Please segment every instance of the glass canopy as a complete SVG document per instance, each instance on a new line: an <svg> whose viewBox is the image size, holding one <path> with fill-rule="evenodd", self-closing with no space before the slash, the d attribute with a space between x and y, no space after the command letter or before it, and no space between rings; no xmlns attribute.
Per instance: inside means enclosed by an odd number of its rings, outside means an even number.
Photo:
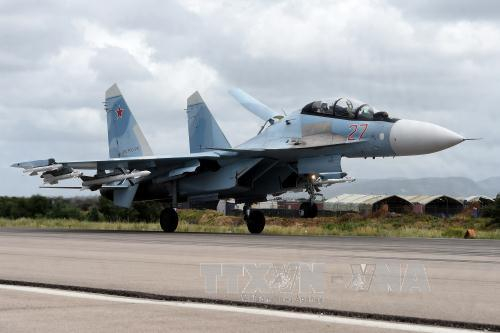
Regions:
<svg viewBox="0 0 500 333"><path fill-rule="evenodd" d="M372 120L389 120L389 115L385 112L381 112L368 104L351 98L339 98L329 101L315 101L310 103L303 107L302 113L341 118L365 120L369 121Z"/></svg>

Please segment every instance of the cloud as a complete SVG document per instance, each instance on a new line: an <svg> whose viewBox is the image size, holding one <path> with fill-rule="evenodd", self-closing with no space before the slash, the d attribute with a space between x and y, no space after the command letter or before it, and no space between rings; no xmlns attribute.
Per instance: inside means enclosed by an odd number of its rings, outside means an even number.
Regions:
<svg viewBox="0 0 500 333"><path fill-rule="evenodd" d="M101 49L94 55L90 61L90 68L98 75L97 79L103 82L121 82L139 80L147 80L152 78L151 72L144 66L140 64L134 56L122 48L114 47L106 47Z"/></svg>
<svg viewBox="0 0 500 333"><path fill-rule="evenodd" d="M473 1L463 0L421 0L417 1L395 0L390 0L390 3L398 8L406 16L420 20L433 21L433 22L452 21L494 21L500 19L500 3L495 0L477 0Z"/></svg>
<svg viewBox="0 0 500 333"><path fill-rule="evenodd" d="M289 112L317 98L350 95L366 101L396 117L435 122L470 137L485 137L484 141L466 143L444 152L427 156L369 161L347 159L343 165L352 176L365 178L398 175L416 177L420 176L449 175L481 178L497 174L500 136L495 126L500 120L496 106L500 104L497 83L500 76L500 26L496 1L442 1L356 0L330 1L319 0L231 1L165 1L145 0L139 6L133 1L108 1L97 5L82 1L12 2L0 1L0 106L1 146L0 165L5 166L19 160L53 157L67 159L105 158L107 153L106 125L102 103L105 90L114 82L118 83L155 153L178 154L187 152L186 98L195 90L199 90L231 142L236 145L256 134L262 122L242 109L227 93L228 88L239 86L275 109L284 109ZM2 194L29 194L36 190L29 179L9 170L2 178Z"/></svg>

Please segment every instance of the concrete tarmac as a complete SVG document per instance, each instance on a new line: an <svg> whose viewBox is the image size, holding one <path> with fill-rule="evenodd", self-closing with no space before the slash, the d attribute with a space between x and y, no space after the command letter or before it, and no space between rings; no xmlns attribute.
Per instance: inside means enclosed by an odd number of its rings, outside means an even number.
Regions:
<svg viewBox="0 0 500 333"><path fill-rule="evenodd" d="M371 313L500 325L500 241L490 240L414 239L369 238L359 237L309 237L254 235L202 234L142 232L56 231L1 229L0 234L0 278L5 279L148 292L159 294L269 303ZM228 276L217 275L217 289L215 293L210 292L210 282L200 265L215 267L235 267L238 273L236 286L229 283ZM272 264L265 276L267 282L275 282L278 276L282 280L263 292L247 289L259 268L266 268L265 264ZM310 279L303 285L292 282L306 277L306 273L296 274L295 263L316 264L318 269L308 275Z"/></svg>
<svg viewBox="0 0 500 333"><path fill-rule="evenodd" d="M0 330L7 332L25 332L29 331L44 332L155 332L164 331L187 332L255 332L256 330L264 332L352 332L361 333L402 332L439 333L472 333L478 331L419 325L311 314L243 307L196 303L155 301L113 296L39 288L0 285Z"/></svg>

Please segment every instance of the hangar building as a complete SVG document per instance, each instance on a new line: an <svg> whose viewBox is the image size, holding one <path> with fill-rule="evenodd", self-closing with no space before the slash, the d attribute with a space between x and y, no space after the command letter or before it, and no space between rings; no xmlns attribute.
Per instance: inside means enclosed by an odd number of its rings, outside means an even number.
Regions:
<svg viewBox="0 0 500 333"><path fill-rule="evenodd" d="M459 213L463 210L464 206L460 200L444 195L415 195L411 196L401 196L405 199L413 204L413 211L416 213L423 213L431 215L442 216L447 216L454 215Z"/></svg>
<svg viewBox="0 0 500 333"><path fill-rule="evenodd" d="M470 196L465 198L461 198L458 200L462 201L465 206L469 206L472 205L477 204L481 207L482 207L494 202L494 199L491 198L487 196L479 195L475 195L477 196Z"/></svg>
<svg viewBox="0 0 500 333"><path fill-rule="evenodd" d="M395 195L378 195L356 194L343 194L332 198L331 198L324 202L324 209L336 212L354 212L362 214L370 214L380 209L383 205L387 205L389 212L402 213L412 211L412 203L401 196Z"/></svg>

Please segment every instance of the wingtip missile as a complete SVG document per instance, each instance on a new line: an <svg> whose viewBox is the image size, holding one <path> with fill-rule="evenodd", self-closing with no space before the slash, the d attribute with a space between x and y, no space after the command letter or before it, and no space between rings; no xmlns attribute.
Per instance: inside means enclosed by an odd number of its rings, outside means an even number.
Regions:
<svg viewBox="0 0 500 333"><path fill-rule="evenodd" d="M28 174L31 176L35 176L39 174L39 173L52 172L61 170L63 167L63 165L61 164L52 164L52 165L29 168L27 168L22 172Z"/></svg>
<svg viewBox="0 0 500 333"><path fill-rule="evenodd" d="M11 167L27 169L31 169L41 167L45 167L50 166L56 164L56 163L54 158L50 158L48 159L42 160L38 160L23 162L19 162L11 164Z"/></svg>

